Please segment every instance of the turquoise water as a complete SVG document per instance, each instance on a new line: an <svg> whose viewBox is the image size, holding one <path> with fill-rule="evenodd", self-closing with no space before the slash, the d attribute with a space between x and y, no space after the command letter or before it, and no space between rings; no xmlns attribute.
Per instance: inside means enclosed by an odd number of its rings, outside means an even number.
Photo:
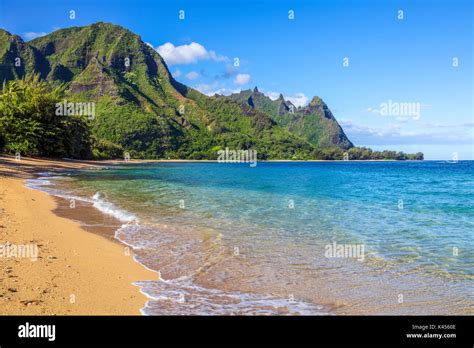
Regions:
<svg viewBox="0 0 474 348"><path fill-rule="evenodd" d="M247 164L201 163L158 163L117 165L107 169L72 172L59 187L69 195L84 197L107 214L120 218L124 224L117 232L117 238L134 247L139 261L160 273L163 280L139 283L150 300L142 312L151 314L473 314L474 248L474 163L467 160L456 163L425 161L421 162L263 162L252 168ZM363 254L329 258L326 251L333 244L363 247Z"/></svg>

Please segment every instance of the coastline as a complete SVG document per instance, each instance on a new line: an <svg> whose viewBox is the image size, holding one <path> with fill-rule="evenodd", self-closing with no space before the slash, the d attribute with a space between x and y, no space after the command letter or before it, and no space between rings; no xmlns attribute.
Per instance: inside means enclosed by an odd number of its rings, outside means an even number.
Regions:
<svg viewBox="0 0 474 348"><path fill-rule="evenodd" d="M69 191L67 171L84 168L98 169L124 163L124 161L90 161L33 159L27 158L17 161L10 157L0 157L0 264L2 271L0 278L0 315L36 314L51 315L57 314L64 315L84 314L93 315L109 314L116 315L159 315L174 314L174 308L162 306L155 301L163 293L169 292L171 298L181 291L193 298L194 290L198 289L199 301L208 299L212 304L214 293L229 293L239 298L243 294L242 301L255 300L257 308L263 302L276 309L279 314L288 314L281 308L286 308L288 288L272 285L269 289L262 286L257 289L243 282L234 287L218 281L222 278L210 276L206 270L190 284L186 282L176 282L171 285L158 280L157 270L171 261L176 263L176 255L167 253L177 245L173 238L161 245L160 257L142 258L147 254L140 249L135 250L138 262L124 251L130 245L141 245L122 237L119 230L126 221L135 221L135 214L114 205L105 195L102 201L100 186L78 185L78 191ZM380 301L373 307L357 301L353 294L342 291L335 293L313 282L314 290L310 295L291 287L291 293L300 300L291 309L298 313L312 314L322 312L336 314L374 314L373 309L381 308L391 314L411 313L409 307L391 303L389 297L379 296ZM198 230L197 240L203 240L203 259L195 258L200 252L188 253L187 258L179 259L179 265L216 259L208 255L220 257L221 269L213 264L214 274L220 275L232 268L237 278L245 258L230 263L225 260L228 254L218 249L215 255L209 252L216 245L206 230ZM40 249L40 256L37 262L24 259L2 258L1 247L7 242L17 244L36 243ZM157 227L164 235L184 232L184 240L188 237L182 223L159 226L150 221L153 228ZM426 313L421 304L429 297L411 294L411 304ZM439 299L434 299L431 305L443 314L451 314L450 310L440 307ZM146 232L148 227L145 213L140 220L140 229ZM397 284L395 278L385 277L390 289ZM265 268L259 269L252 273L273 274ZM54 171L66 171L60 178L55 178ZM169 276L165 270L163 279L176 279L175 275ZM70 206L71 197L77 202L73 210ZM50 175L55 184L48 188ZM140 164L148 161L135 160L131 163ZM91 176L100 175L101 170L94 171ZM69 303L71 294L76 299L74 303ZM155 163L163 163L172 161L151 161ZM179 272L179 267L168 270ZM110 171L121 170L123 165ZM290 284L298 283L296 277ZM283 279L292 279L289 274ZM133 188L128 194L136 192ZM197 216L196 221L203 220Z"/></svg>
<svg viewBox="0 0 474 348"><path fill-rule="evenodd" d="M52 170L63 170L112 165L118 161L73 161L37 159L26 158L16 162L12 157L0 156L0 240L2 245L8 244L16 246L36 246L38 252L36 262L30 257L13 257L4 253L0 259L1 272L0 281L2 285L0 291L0 315L139 315L148 298L133 283L140 280L150 280L157 279L157 274L147 269L133 259L133 254L129 252L125 245L114 239L110 231L103 234L87 232L79 223L56 213L59 203L57 199L43 192L25 187L25 180L35 178L35 173Z"/></svg>

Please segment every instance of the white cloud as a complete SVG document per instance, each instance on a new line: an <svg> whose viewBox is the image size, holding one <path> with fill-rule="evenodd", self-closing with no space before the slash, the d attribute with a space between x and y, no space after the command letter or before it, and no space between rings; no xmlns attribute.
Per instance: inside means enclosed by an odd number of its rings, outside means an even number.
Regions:
<svg viewBox="0 0 474 348"><path fill-rule="evenodd" d="M227 64L225 70L222 74L218 75L215 76L216 79L223 79L221 78L227 79L237 74L238 70L237 68L230 64Z"/></svg>
<svg viewBox="0 0 474 348"><path fill-rule="evenodd" d="M297 107L301 107L306 106L309 102L309 98L303 93L297 93L292 95L286 96L288 95L283 95L283 98L288 101L289 101ZM279 98L280 94L279 92L269 91L264 91L264 94L270 98L270 99L275 100Z"/></svg>
<svg viewBox="0 0 474 348"><path fill-rule="evenodd" d="M248 74L237 74L234 80L234 83L238 85L243 85L247 84L250 80L251 76Z"/></svg>
<svg viewBox="0 0 474 348"><path fill-rule="evenodd" d="M169 42L168 42L156 48L156 50L163 58L168 65L185 64L192 64L196 63L200 60L210 60L218 62L225 61L229 59L224 56L216 54L214 51L209 51L202 45L198 43L194 42L186 45L176 46Z"/></svg>
<svg viewBox="0 0 474 348"><path fill-rule="evenodd" d="M376 145L391 145L414 144L433 144L437 145L448 144L472 144L473 137L472 128L460 128L456 133L451 129L444 131L427 131L426 126L425 129L413 130L413 127L405 131L401 125L391 123L384 127L377 128L364 125L356 124L349 120L341 119L339 122L347 135L355 144Z"/></svg>
<svg viewBox="0 0 474 348"><path fill-rule="evenodd" d="M47 33L45 32L25 32L24 35L23 35L26 40L30 40L47 35Z"/></svg>
<svg viewBox="0 0 474 348"><path fill-rule="evenodd" d="M274 92L265 92L265 96L266 94L270 99L275 100L279 99L280 93Z"/></svg>
<svg viewBox="0 0 474 348"><path fill-rule="evenodd" d="M284 96L285 100L289 100L292 103L297 107L300 107L308 105L309 99L304 93L297 93L296 95L290 96Z"/></svg>
<svg viewBox="0 0 474 348"><path fill-rule="evenodd" d="M439 128L443 129L450 128L461 128L474 130L474 122L469 122L465 123L455 124L435 123L423 123L422 126L426 128Z"/></svg>
<svg viewBox="0 0 474 348"><path fill-rule="evenodd" d="M216 94L225 95L229 95L234 93L238 93L242 90L240 89L231 89L224 87L220 84L217 82L215 82L211 84L200 84L193 87L194 88L204 94L208 96L212 96Z"/></svg>
<svg viewBox="0 0 474 348"><path fill-rule="evenodd" d="M198 78L199 76L198 72L192 71L190 72L189 73L185 75L188 80L194 80Z"/></svg>
<svg viewBox="0 0 474 348"><path fill-rule="evenodd" d="M178 69L177 69L172 73L173 77L177 78L181 76L182 74L182 72Z"/></svg>

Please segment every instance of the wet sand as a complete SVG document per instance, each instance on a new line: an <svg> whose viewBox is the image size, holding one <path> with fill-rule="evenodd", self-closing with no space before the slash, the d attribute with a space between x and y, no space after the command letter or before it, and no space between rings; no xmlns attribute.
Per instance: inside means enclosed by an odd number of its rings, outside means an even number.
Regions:
<svg viewBox="0 0 474 348"><path fill-rule="evenodd" d="M45 193L26 188L23 181L34 176L39 171L75 169L93 166L112 164L116 161L60 161L26 158L16 161L11 157L1 156L0 161L0 244L4 245L36 247L38 252L36 261L31 258L32 254L14 255L14 253L7 254L4 247L0 257L0 315L138 315L148 299L132 283L139 280L157 279L157 274L149 271L133 260L133 255L127 247L113 238L113 233L119 222L104 216L92 208L83 207L76 210L60 209L68 202L61 202ZM88 222L108 220L106 226L85 228L76 222L81 214L87 214Z"/></svg>

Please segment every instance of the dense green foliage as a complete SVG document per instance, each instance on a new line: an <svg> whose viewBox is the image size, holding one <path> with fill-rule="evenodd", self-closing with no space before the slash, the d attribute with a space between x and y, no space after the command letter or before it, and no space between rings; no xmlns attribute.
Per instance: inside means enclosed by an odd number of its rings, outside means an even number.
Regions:
<svg viewBox="0 0 474 348"><path fill-rule="evenodd" d="M102 158L107 157L122 157L124 152L128 152L132 158L147 158L151 159L166 158L169 151L177 148L180 134L165 121L164 118L158 117L154 113L144 111L138 107L131 104L127 104L120 106L115 105L112 101L105 98L97 105L97 116L91 123L92 131L95 137L100 140L100 145L94 150L94 154L98 157Z"/></svg>
<svg viewBox="0 0 474 348"><path fill-rule="evenodd" d="M38 76L28 76L20 80L14 80L4 83L0 95L0 130L6 152L40 156L57 157L87 158L91 157L89 131L86 120L80 117L70 116L59 116L55 114L56 104L61 100L62 88L50 88L45 81L40 81Z"/></svg>
<svg viewBox="0 0 474 348"><path fill-rule="evenodd" d="M317 97L306 107L295 109L295 113L290 112L291 103L280 98L276 102L256 91L249 91L253 99L249 99L247 92L229 97L218 96L208 97L174 80L161 56L151 47L144 43L139 36L119 26L105 23L97 23L89 26L62 29L26 43L19 37L0 30L0 82L7 81L1 92L0 111L0 144L7 152L56 157L93 158L122 158L127 152L132 158L217 159L217 151L224 149L256 150L259 159L336 159L343 156L343 151L349 151L355 157L365 157L354 148L325 104ZM54 107L57 102L68 102L94 105L95 113L93 118L78 116L56 116ZM408 157L384 152L383 156ZM37 77L25 77L29 74Z"/></svg>
<svg viewBox="0 0 474 348"><path fill-rule="evenodd" d="M342 150L336 147L331 148L318 149L313 152L314 159L327 160L424 160L424 155L420 152L413 154L407 154L403 152L391 151L386 150L382 151L375 151L369 148L363 147L353 147L348 150Z"/></svg>
<svg viewBox="0 0 474 348"><path fill-rule="evenodd" d="M263 94L255 87L253 91L249 90L245 90L226 97L238 103L247 105L253 109L261 111L271 116L275 123L312 144L320 149L334 147L345 149L350 149L353 145L347 137L327 106L319 97L314 97L308 105L304 107L296 107L290 101L286 101L280 93L279 99L273 100Z"/></svg>

